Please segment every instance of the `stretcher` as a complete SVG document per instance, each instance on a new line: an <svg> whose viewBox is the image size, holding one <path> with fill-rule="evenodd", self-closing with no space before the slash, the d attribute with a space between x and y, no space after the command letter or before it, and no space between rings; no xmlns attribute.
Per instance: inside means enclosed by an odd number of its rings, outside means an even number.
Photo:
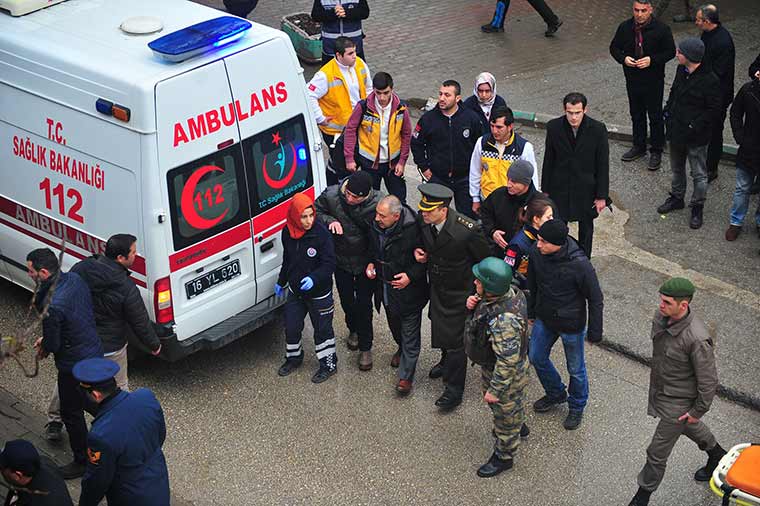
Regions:
<svg viewBox="0 0 760 506"><path fill-rule="evenodd" d="M722 498L722 505L760 506L760 444L752 444L746 443L737 445L730 449L714 471L710 482L710 486L714 493Z"/></svg>

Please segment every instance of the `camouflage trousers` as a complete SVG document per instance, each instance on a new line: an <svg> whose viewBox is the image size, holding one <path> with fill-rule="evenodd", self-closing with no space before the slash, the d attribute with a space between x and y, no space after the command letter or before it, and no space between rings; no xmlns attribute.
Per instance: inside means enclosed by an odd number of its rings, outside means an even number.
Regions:
<svg viewBox="0 0 760 506"><path fill-rule="evenodd" d="M508 459L513 455L520 443L520 430L525 421L524 400L524 390L528 381L527 366L515 380L508 390L503 393L499 401L489 405L493 415L494 423L492 434L494 441L494 452L500 459ZM482 375L482 381L481 386L484 395L490 386L493 370L487 367L481 367ZM529 365L526 359L525 366Z"/></svg>

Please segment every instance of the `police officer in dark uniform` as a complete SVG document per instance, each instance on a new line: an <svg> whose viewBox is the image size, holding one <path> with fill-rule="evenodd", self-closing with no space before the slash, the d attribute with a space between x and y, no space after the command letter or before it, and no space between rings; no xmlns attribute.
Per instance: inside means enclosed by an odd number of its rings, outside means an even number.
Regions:
<svg viewBox="0 0 760 506"><path fill-rule="evenodd" d="M444 411L450 411L461 403L466 373L466 358L463 342L464 325L467 316L466 299L472 293L473 281L472 266L489 256L489 246L477 223L449 208L454 193L448 188L437 183L426 183L417 187L423 196L419 204L423 247L415 249L415 257L418 262L427 264L431 290L429 312L431 322L432 346L443 350L441 373L447 387L435 404ZM435 371L431 371L431 377L436 377Z"/></svg>
<svg viewBox="0 0 760 506"><path fill-rule="evenodd" d="M169 478L165 459L161 448L166 436L166 427L163 412L159 403L151 391L143 388L130 392L123 391L117 387L115 377L120 367L113 361L102 358L93 358L80 361L74 367L72 373L90 401L97 404L97 412L87 439L87 453L88 461L83 479L79 506L97 506L105 496L109 506L170 506Z"/></svg>

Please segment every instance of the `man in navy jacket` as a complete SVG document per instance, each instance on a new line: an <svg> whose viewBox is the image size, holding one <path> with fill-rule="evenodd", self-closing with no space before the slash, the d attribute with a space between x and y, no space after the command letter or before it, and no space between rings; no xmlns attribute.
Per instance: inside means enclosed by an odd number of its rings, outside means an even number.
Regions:
<svg viewBox="0 0 760 506"><path fill-rule="evenodd" d="M62 420L67 430L74 458L72 462L59 469L65 480L80 477L84 473L87 430L84 415L84 399L71 372L75 362L88 358L103 356L101 341L97 335L90 292L85 282L75 273L64 273L60 271L58 259L49 248L35 249L27 255L28 275L38 284L34 302L37 309L44 317L42 324L42 336L34 345L40 358L53 353L58 374L57 380Z"/></svg>

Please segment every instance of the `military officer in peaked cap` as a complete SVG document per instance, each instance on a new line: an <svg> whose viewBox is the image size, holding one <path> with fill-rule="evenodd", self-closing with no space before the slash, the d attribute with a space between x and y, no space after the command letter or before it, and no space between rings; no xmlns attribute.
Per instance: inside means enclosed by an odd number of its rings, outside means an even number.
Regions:
<svg viewBox="0 0 760 506"><path fill-rule="evenodd" d="M443 411L449 411L457 407L461 402L464 388L467 362L463 344L464 325L467 316L466 299L472 294L473 282L472 266L489 256L489 246L481 231L479 224L449 208L454 193L448 188L437 183L425 183L418 187L422 196L419 205L423 244L423 248L415 249L415 257L418 262L427 264L431 292L429 311L433 347L442 349L443 354L440 362L430 373L431 378L443 376L446 388L435 404Z"/></svg>
<svg viewBox="0 0 760 506"><path fill-rule="evenodd" d="M102 358L93 358L80 361L73 368L72 373L91 402L98 404L97 412L87 439L87 454L88 460L82 484L79 506L97 506L105 496L109 506L170 506L169 478L165 459L161 448L166 436L165 420L160 404L150 390L143 388L130 392L123 391L117 387L115 377L120 367L113 361Z"/></svg>

